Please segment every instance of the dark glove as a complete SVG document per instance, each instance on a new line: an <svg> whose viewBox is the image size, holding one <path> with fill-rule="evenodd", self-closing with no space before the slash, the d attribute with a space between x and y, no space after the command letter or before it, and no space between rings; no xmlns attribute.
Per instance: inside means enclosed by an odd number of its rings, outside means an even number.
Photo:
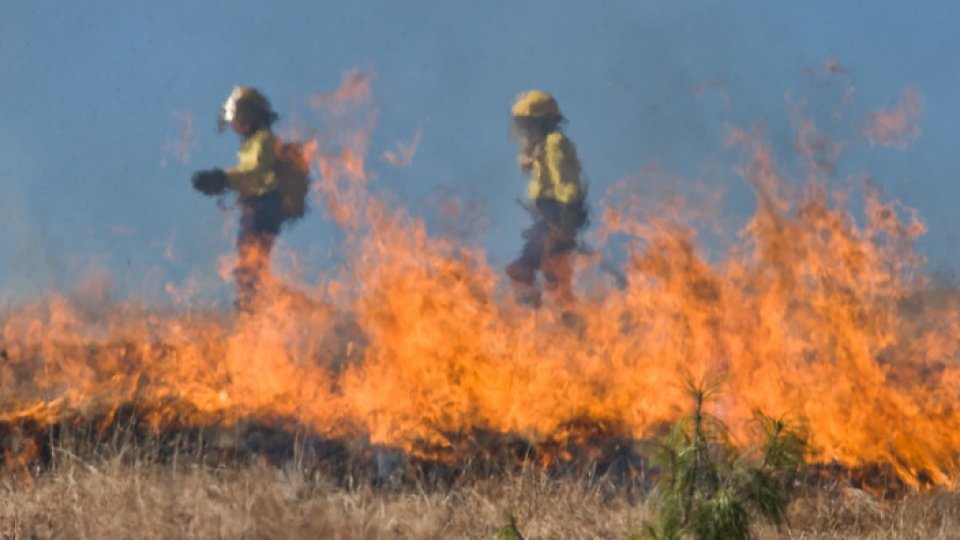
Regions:
<svg viewBox="0 0 960 540"><path fill-rule="evenodd" d="M209 170L196 172L192 177L192 181L193 187L205 195L217 195L221 193L226 189L227 179L225 172L220 169L213 169Z"/></svg>

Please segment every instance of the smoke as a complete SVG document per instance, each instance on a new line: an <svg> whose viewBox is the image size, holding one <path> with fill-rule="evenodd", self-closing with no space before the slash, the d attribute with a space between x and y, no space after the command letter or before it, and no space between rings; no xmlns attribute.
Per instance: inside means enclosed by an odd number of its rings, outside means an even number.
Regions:
<svg viewBox="0 0 960 540"><path fill-rule="evenodd" d="M405 167L411 164L421 139L422 133L417 129L410 143L397 142L394 150L388 150L383 152L381 157L386 162L392 166L397 167Z"/></svg>
<svg viewBox="0 0 960 540"><path fill-rule="evenodd" d="M864 134L872 145L891 146L901 149L905 149L919 138L920 132L918 121L922 111L918 90L910 88L906 90L896 106L870 114L868 124L864 130Z"/></svg>
<svg viewBox="0 0 960 540"><path fill-rule="evenodd" d="M37 218L36 211L24 191L24 184L17 180L36 176L33 172L21 171L22 175L18 178L17 171L13 170L14 177L4 179L3 195L0 199L0 228L4 233L0 239L0 264L4 268L0 274L5 295L13 300L21 300L40 294L56 282L58 265L57 251L51 244L47 234L45 223ZM4 144L10 143L8 138Z"/></svg>
<svg viewBox="0 0 960 540"><path fill-rule="evenodd" d="M174 111L173 116L178 126L178 133L175 137L168 136L165 143L163 153L161 160L161 167L166 168L167 166L169 157L175 158L180 164L185 165L191 161L191 152L199 147L196 134L193 125L193 116L189 113L185 113Z"/></svg>
<svg viewBox="0 0 960 540"><path fill-rule="evenodd" d="M715 97L727 109L731 108L732 104L729 92L729 83L725 77L718 76L712 78L704 83L694 85L693 90L694 96L700 99L704 99L710 96Z"/></svg>

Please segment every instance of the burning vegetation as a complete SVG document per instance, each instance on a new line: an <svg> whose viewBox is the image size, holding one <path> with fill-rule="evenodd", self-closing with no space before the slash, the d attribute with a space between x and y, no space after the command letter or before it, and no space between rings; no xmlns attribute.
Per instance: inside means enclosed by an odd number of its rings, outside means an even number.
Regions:
<svg viewBox="0 0 960 540"><path fill-rule="evenodd" d="M311 100L329 130L314 143L314 205L344 230L347 260L337 274L312 287L269 280L254 313L161 312L130 303L91 307L58 295L8 308L0 317L0 448L5 466L25 468L51 460L51 446L65 433L78 430L106 439L127 428L132 437L168 438L183 435L217 449L288 456L298 447L343 464L362 461L388 474L412 467L452 470L489 463L587 469L598 464L625 476L644 474L644 454L638 443L665 434L668 426L691 411L684 380L723 379L722 390L711 407L738 446L758 442L751 420L757 411L802 422L813 470L859 471L909 486L956 486L960 464L960 365L957 360L960 322L952 293L931 289L913 242L925 231L918 215L867 186L859 204L831 189L823 175L813 174L799 187L785 180L762 133L730 129L730 144L743 153L742 175L756 194L756 212L724 257L711 261L698 250L698 230L667 202L651 211L623 184L595 203L597 237L624 237L623 280L610 280L596 256L578 256L576 303L560 307L547 302L538 310L514 302L481 248L428 232L423 222L371 193L364 160L373 122L368 79L352 72L338 91Z"/></svg>

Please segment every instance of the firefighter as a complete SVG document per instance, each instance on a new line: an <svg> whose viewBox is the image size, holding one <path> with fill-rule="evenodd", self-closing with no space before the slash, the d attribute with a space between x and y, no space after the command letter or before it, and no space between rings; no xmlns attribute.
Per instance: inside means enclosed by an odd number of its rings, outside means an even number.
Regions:
<svg viewBox="0 0 960 540"><path fill-rule="evenodd" d="M250 312L269 274L269 258L271 249L284 219L284 214L277 175L278 147L272 129L277 117L266 97L254 88L236 86L223 106L217 123L222 133L228 126L239 135L241 142L236 166L225 170L215 169L196 172L192 178L193 187L207 195L218 195L229 189L236 192L242 211L238 236L236 242L238 259L234 272L236 290L235 305L239 311Z"/></svg>
<svg viewBox="0 0 960 540"><path fill-rule="evenodd" d="M517 301L537 307L541 304L541 295L536 282L537 271L541 273L546 291L552 294L561 305L572 301L572 275L571 252L576 248L578 232L587 225L586 190L581 180L581 167L573 144L560 129L564 119L554 98L548 93L538 90L531 90L520 95L511 109L513 136L519 148L518 163L521 171L530 175L527 193L529 203L524 204L534 219L534 223L523 233L524 243L519 257L507 266L506 272L513 284Z"/></svg>

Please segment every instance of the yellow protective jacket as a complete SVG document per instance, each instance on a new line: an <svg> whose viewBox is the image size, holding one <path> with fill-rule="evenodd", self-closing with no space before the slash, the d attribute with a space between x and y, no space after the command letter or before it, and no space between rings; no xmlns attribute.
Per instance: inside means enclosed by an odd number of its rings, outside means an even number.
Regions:
<svg viewBox="0 0 960 540"><path fill-rule="evenodd" d="M243 141L237 153L238 159L237 165L226 170L227 182L228 187L238 192L240 199L245 200L267 193L278 188L278 184L276 172L277 156L275 137L269 129L260 129Z"/></svg>
<svg viewBox="0 0 960 540"><path fill-rule="evenodd" d="M554 200L565 205L578 201L582 196L582 190L580 177L581 167L573 144L561 131L553 131L548 134L544 141L534 153L531 171L531 179L528 185L528 197L534 201L543 199Z"/></svg>

